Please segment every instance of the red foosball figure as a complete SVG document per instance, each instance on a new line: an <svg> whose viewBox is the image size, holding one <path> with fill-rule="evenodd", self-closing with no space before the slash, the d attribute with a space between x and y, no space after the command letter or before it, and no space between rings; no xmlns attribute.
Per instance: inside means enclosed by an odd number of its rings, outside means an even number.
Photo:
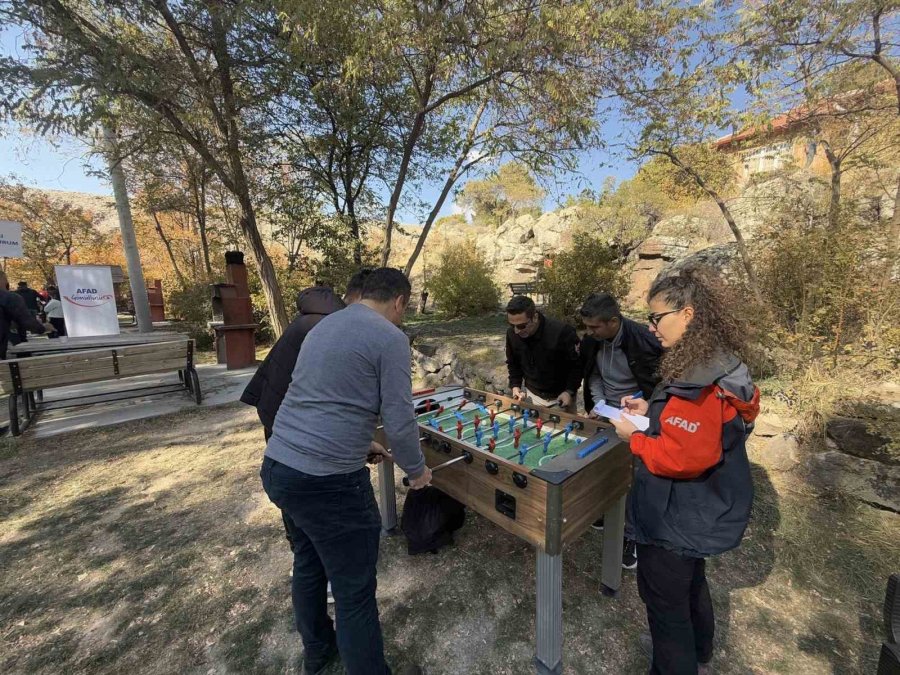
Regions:
<svg viewBox="0 0 900 675"><path fill-rule="evenodd" d="M517 449L519 448L519 444L521 435L521 430L517 427L514 432L514 448Z"/></svg>
<svg viewBox="0 0 900 675"><path fill-rule="evenodd" d="M458 409L460 411L470 402L466 399L462 399L462 402L459 404Z"/></svg>
<svg viewBox="0 0 900 675"><path fill-rule="evenodd" d="M542 419L538 418L535 425L536 427L536 434L537 438L541 438L541 432L543 425L543 421Z"/></svg>
<svg viewBox="0 0 900 675"><path fill-rule="evenodd" d="M479 428L481 421L480 417L477 415L475 415L473 420L474 428L477 430Z"/></svg>
<svg viewBox="0 0 900 675"><path fill-rule="evenodd" d="M425 402L425 412L430 412L432 405L432 400L428 398Z"/></svg>
<svg viewBox="0 0 900 675"><path fill-rule="evenodd" d="M457 435L458 439L461 439L463 431L463 424L461 421L457 421L456 429L457 431Z"/></svg>
<svg viewBox="0 0 900 675"><path fill-rule="evenodd" d="M490 453L494 453L495 451L496 446L496 442L492 437L489 441L488 448Z"/></svg>
<svg viewBox="0 0 900 675"><path fill-rule="evenodd" d="M438 431L443 433L444 431L443 426L441 425L438 426Z"/></svg>
<svg viewBox="0 0 900 675"><path fill-rule="evenodd" d="M492 425L495 419L497 412L498 411L491 409L489 415L490 413L490 421Z"/></svg>

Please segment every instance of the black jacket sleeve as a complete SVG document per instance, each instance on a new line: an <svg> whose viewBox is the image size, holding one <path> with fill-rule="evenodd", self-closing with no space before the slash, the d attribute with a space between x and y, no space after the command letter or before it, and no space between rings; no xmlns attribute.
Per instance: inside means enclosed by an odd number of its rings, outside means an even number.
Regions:
<svg viewBox="0 0 900 675"><path fill-rule="evenodd" d="M579 389L583 373L582 361L578 351L579 339L575 330L573 327L566 325L560 336L560 346L566 355L567 374L566 381L566 390L575 395Z"/></svg>
<svg viewBox="0 0 900 675"><path fill-rule="evenodd" d="M509 329L506 336L506 362L508 370L510 388L518 387L521 388L523 383L523 371L519 362L518 355L512 345L512 339Z"/></svg>
<svg viewBox="0 0 900 675"><path fill-rule="evenodd" d="M15 293L10 293L7 298L6 305L6 311L9 318L12 322L16 323L20 331L28 330L34 333L41 334L45 332L45 326L29 311L23 298L19 295Z"/></svg>

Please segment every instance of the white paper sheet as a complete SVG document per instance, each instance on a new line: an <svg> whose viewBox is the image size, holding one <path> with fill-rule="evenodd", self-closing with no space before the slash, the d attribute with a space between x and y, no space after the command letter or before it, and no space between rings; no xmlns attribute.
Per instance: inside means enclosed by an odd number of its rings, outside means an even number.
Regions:
<svg viewBox="0 0 900 675"><path fill-rule="evenodd" d="M602 417L618 421L624 418L632 423L640 431L645 431L649 426L649 418L639 415L634 415L623 411L619 408L607 405L606 403L600 403L593 407L592 412Z"/></svg>

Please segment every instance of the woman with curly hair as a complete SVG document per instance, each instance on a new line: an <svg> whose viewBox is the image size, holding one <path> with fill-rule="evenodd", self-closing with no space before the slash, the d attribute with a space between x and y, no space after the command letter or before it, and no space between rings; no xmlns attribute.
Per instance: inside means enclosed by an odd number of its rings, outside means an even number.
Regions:
<svg viewBox="0 0 900 675"><path fill-rule="evenodd" d="M649 325L665 350L660 366L662 380L648 400L623 399L622 404L631 412L649 416L651 425L641 433L628 420L613 421L619 436L628 441L635 460L635 478L629 497L629 537L637 542L639 594L646 606L652 644L652 674L668 675L707 674L713 651L714 615L705 573L705 558L738 547L750 516L753 488L745 442L759 409L759 394L741 357L749 336L730 291L707 270L694 267L656 278L649 292Z"/></svg>

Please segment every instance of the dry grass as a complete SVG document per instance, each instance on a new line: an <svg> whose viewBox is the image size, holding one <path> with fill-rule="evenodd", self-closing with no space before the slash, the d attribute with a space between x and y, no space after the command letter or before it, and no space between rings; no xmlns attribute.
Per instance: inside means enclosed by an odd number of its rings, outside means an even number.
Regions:
<svg viewBox="0 0 900 675"><path fill-rule="evenodd" d="M289 555L275 510L266 501L257 476L262 447L261 434L251 412L236 404L123 425L119 427L5 445L0 460L0 670L5 673L298 673L302 650L291 626L288 583ZM863 506L818 499L787 473L772 480L757 466L755 516L742 549L712 561L710 576L719 624L715 669L720 673L872 673L880 639L880 603L887 574L900 559L900 517ZM383 539L379 573L379 599L390 663L422 662L430 673L532 673L534 558L530 548L477 516L470 516L454 547L436 556L408 558L400 538ZM600 537L589 532L564 552L565 660L567 673L642 673L648 667L635 640L645 621L632 574L627 572L620 599L613 602L598 595Z"/></svg>

